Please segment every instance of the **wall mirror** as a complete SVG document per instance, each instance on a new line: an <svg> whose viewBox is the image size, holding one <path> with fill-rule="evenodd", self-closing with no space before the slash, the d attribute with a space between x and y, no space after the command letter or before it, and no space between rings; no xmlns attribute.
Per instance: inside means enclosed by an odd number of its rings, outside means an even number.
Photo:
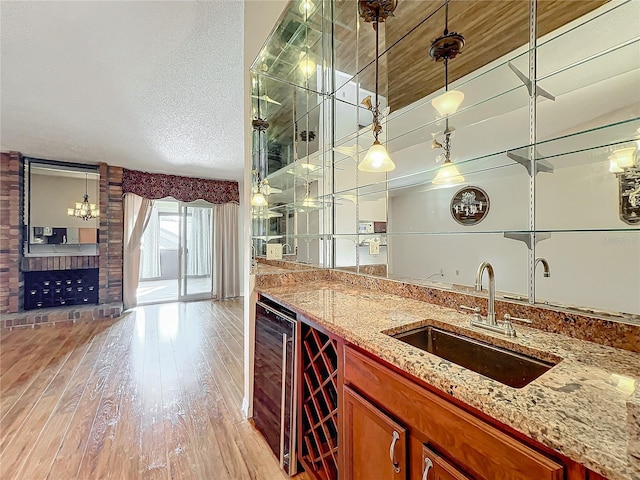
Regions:
<svg viewBox="0 0 640 480"><path fill-rule="evenodd" d="M25 224L25 256L34 256L97 255L99 238L99 172L97 166L73 164L32 158L25 158L24 192L25 196L24 220Z"/></svg>
<svg viewBox="0 0 640 480"><path fill-rule="evenodd" d="M287 124L293 163L314 165L314 179L291 180L290 197L270 196L265 212L294 209L298 198L315 197L316 219L303 225L290 220L285 243L304 244L304 235L317 235L321 240L311 248L319 265L462 290L472 290L478 265L487 259L496 269L496 287L506 299L566 308L633 323L640 320L640 225L620 216L633 200L640 205L640 161L640 3L630 0L614 1L532 2L402 1L379 29L379 81L380 109L384 114L381 137L397 168L387 173L363 172L357 168L373 142L372 115L364 101L375 92L375 31L358 14L358 2L313 2L316 11L323 10L325 40L315 42L325 49L314 51L317 91L309 90L301 103L302 82L262 67L259 56L254 69L255 78L271 84L268 97L291 110ZM452 198L463 186L477 186L491 198L491 210L480 223L465 225L455 221L450 212ZM463 52L445 63L428 55L433 42L446 30L464 35ZM312 149L294 149L298 117L318 128ZM456 111L439 111L433 106L446 90L465 94ZM272 36L264 50L282 60L282 36ZM300 15L302 2L292 2L279 25L290 24L289 16ZM448 182L439 177L447 158L457 171ZM272 163L271 177L287 170ZM263 242L285 242L265 235ZM265 155L271 157L270 144L264 143ZM288 71L300 73L291 62ZM385 224L384 231L369 227Z"/></svg>

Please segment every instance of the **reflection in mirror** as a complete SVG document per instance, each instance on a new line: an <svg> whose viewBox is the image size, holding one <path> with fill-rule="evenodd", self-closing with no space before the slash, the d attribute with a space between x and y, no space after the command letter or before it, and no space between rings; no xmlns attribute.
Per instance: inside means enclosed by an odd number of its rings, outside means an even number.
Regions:
<svg viewBox="0 0 640 480"><path fill-rule="evenodd" d="M260 117L269 124L265 131L253 133L253 169L260 173L260 184L255 174L252 190L259 188L265 197L266 205L252 205L252 256L286 260L314 266L329 266L329 256L325 246L324 237L331 222L330 175L325 174L330 167L329 146L331 106L324 93L328 87L327 74L331 65L325 55L327 38L323 33L328 24L329 3L321 0L295 0L289 5L252 67L252 106L254 119ZM279 244L283 247L274 249L268 248L268 244Z"/></svg>
<svg viewBox="0 0 640 480"><path fill-rule="evenodd" d="M45 256L50 255L97 255L99 220L99 174L96 166L87 166L29 158L25 158L25 221L28 234L25 238L25 255ZM89 209L83 207L86 197Z"/></svg>
<svg viewBox="0 0 640 480"><path fill-rule="evenodd" d="M361 172L357 167L373 141L371 112L360 102L374 91L375 31L358 16L357 2L333 2L331 32L325 72L318 71L315 93L290 61L286 70L281 60L310 50L300 42L295 55L287 50L304 36L294 21L298 3L293 1L265 49L284 74L265 73L270 90L286 113L270 135L269 158L277 159L268 173L270 184L283 190L269 198L271 215L281 214L268 231L283 237L267 241L292 243L314 262L323 238L333 267L463 290L472 290L477 265L486 260L496 267L496 285L506 299L560 306L575 306L598 313L612 310L626 321L636 321L640 314L640 276L628 266L640 264L640 229L632 217L631 201L640 203L634 189L640 188L640 38L640 2L594 0L539 2L535 27L529 20L531 1L476 2L449 0L448 17L443 0L403 1L380 29L380 101L385 113L382 141L397 167L388 174ZM452 213L457 192L467 186L485 193L492 207L480 222L459 222ZM443 34L445 27L465 37L464 53L448 60L448 69L427 54L432 41ZM463 92L464 98L456 112L438 112L431 101L445 93L445 76L448 89ZM434 182L447 154L464 181L456 186ZM318 129L317 145L300 148L299 131ZM324 207L313 212L299 204L312 198ZM317 61L323 56L316 46L328 43L317 40L311 49ZM538 42L529 46L530 34L536 32ZM537 258L545 258L550 276L544 276L544 263ZM376 232L375 223L386 225L385 232ZM301 32L289 38L284 31ZM332 75L331 89L324 83Z"/></svg>

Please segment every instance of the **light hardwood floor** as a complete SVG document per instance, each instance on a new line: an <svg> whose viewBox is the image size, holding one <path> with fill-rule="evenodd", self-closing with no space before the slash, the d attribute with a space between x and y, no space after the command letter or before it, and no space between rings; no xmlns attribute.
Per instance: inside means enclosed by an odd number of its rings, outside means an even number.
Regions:
<svg viewBox="0 0 640 480"><path fill-rule="evenodd" d="M285 478L262 436L241 415L243 365L242 299L219 302L174 303L141 307L117 320L50 326L34 329L3 331L0 338L0 478L22 480L118 479L279 480Z"/></svg>

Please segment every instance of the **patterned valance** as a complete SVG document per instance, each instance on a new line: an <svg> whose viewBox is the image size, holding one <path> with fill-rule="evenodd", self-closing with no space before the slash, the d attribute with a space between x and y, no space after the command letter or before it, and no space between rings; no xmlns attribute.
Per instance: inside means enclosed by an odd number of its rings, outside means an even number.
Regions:
<svg viewBox="0 0 640 480"><path fill-rule="evenodd" d="M122 185L123 193L132 193L148 199L158 199L170 197L183 202L190 202L201 199L214 204L222 204L231 202L239 203L239 192L238 183L234 181L225 181L186 177L171 175L150 173L132 170L123 169L123 181Z"/></svg>

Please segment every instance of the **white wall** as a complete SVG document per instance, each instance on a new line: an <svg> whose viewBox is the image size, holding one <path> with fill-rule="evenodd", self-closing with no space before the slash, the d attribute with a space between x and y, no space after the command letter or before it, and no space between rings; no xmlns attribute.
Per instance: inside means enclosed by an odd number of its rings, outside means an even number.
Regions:
<svg viewBox="0 0 640 480"><path fill-rule="evenodd" d="M30 222L31 226L71 227L78 228L98 228L98 220L94 219L86 221L67 215L67 209L74 207L76 202L82 202L85 191L85 177L80 178L43 175L32 173L31 178L31 194ZM87 189L89 196L89 202L99 206L99 190L98 179L89 179Z"/></svg>
<svg viewBox="0 0 640 480"><path fill-rule="evenodd" d="M607 152L601 153L598 160L581 161L586 154L582 153L554 158L554 174L540 173L537 177L536 213L536 229L587 229L620 230L582 233L552 232L550 239L540 241L536 247L536 257L546 257L550 264L551 277L543 278L541 265L536 273L536 300L640 314L640 231L619 220L617 177L608 171ZM527 249L524 243L504 238L501 233L479 233L527 229L529 184L526 169L515 164L502 172L490 171L468 176L465 185L479 186L487 192L491 202L489 215L476 226L461 226L454 221L449 212L450 199L460 187L440 189L414 188L390 197L390 206L390 274L424 279L442 270L444 276L430 277L434 280L470 286L474 285L477 266L486 259L496 268L496 289L527 296ZM432 232L456 232L450 235L428 235Z"/></svg>
<svg viewBox="0 0 640 480"><path fill-rule="evenodd" d="M490 261L496 271L496 289L527 295L527 249L524 243L507 239L500 233L482 234L488 231L521 231L527 229L528 219L529 181L527 171L518 164L499 172L493 171L483 174L467 175L463 184L445 188L417 187L394 193L389 202L389 223L388 230L392 235L389 241L389 273L398 276L432 280L461 285L474 285L476 269L482 261ZM450 213L450 201L457 191L464 186L478 186L488 194L490 201L489 213L478 225L464 226L457 223Z"/></svg>

